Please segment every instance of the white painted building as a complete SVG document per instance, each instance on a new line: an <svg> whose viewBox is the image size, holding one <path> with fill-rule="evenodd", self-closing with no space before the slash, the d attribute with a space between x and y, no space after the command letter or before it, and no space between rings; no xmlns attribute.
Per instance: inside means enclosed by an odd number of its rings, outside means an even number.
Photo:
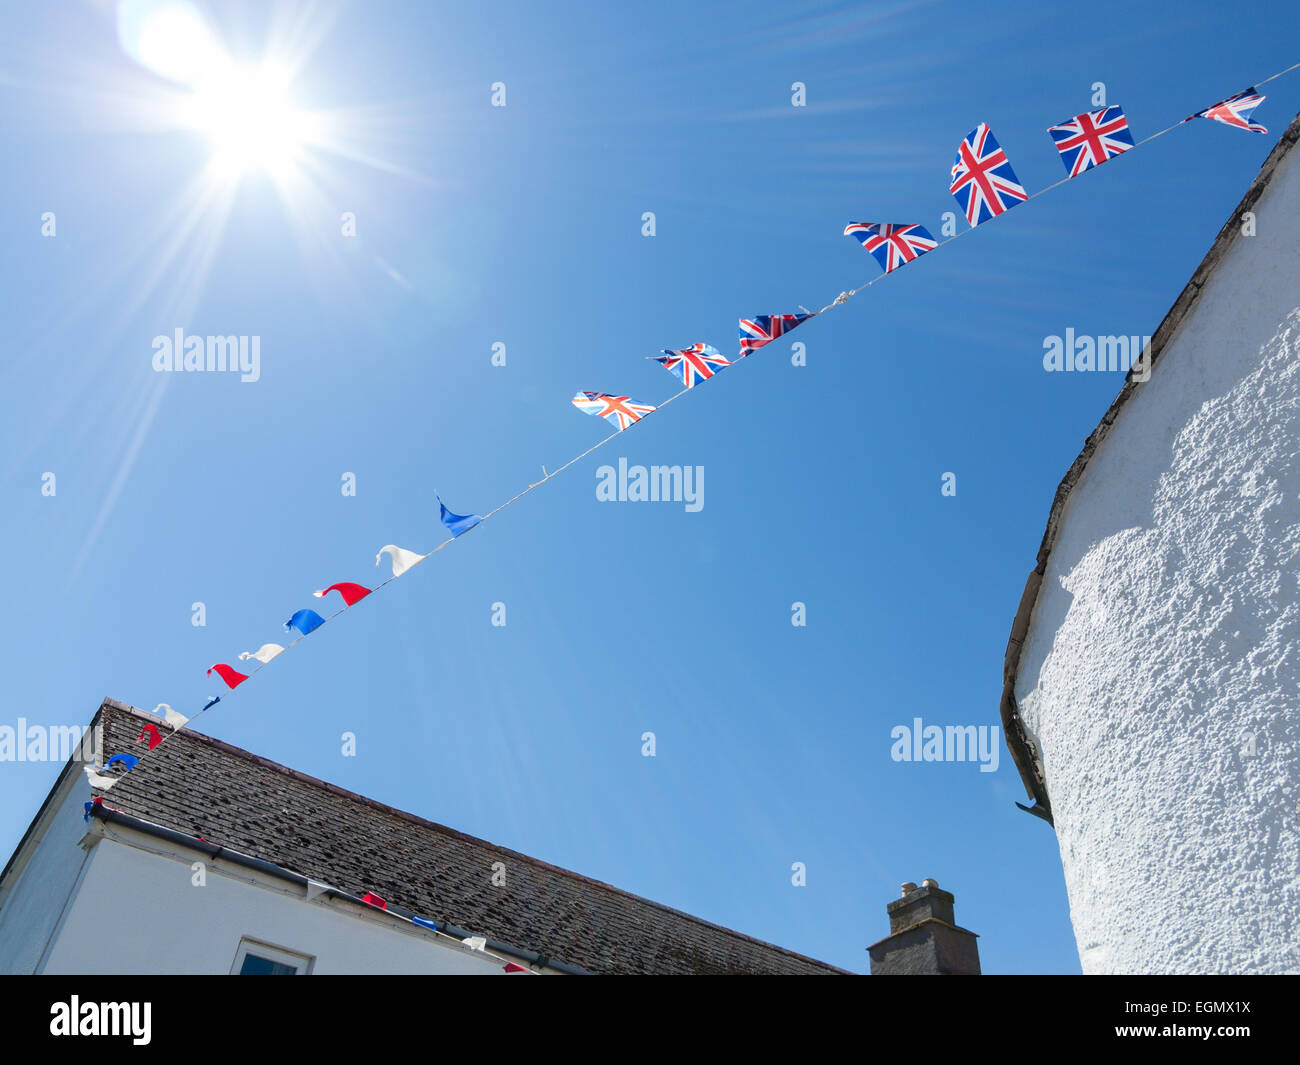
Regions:
<svg viewBox="0 0 1300 1065"><path fill-rule="evenodd" d="M1058 489L1034 573L1026 585L1004 663L1003 722L1026 789L1057 832L1080 957L1085 973L1300 973L1300 468L1300 160L1300 116L1290 126L1149 344L1150 380L1130 379Z"/></svg>
<svg viewBox="0 0 1300 1065"><path fill-rule="evenodd" d="M341 789L186 728L174 732L164 719L107 699L91 724L102 734L102 757L122 753L143 757L106 789L93 789L76 757L68 763L0 876L0 974L207 974L802 973L837 973L841 970ZM140 742L150 725L167 741L152 751Z"/></svg>
<svg viewBox="0 0 1300 1065"><path fill-rule="evenodd" d="M76 772L70 774L60 801L46 809L33 846L13 870L0 901L0 971L10 973L77 974L220 973L316 973L502 974L509 959L466 947L459 939L397 919L345 894L321 892L290 877L249 868L198 849L97 817L83 822L82 805L91 791Z"/></svg>

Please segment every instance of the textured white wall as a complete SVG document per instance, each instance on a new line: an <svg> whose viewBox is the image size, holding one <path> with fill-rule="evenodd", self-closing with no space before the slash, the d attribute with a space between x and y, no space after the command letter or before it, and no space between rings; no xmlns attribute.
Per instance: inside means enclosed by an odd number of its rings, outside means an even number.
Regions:
<svg viewBox="0 0 1300 1065"><path fill-rule="evenodd" d="M243 936L316 958L312 974L467 974L504 975L502 962L407 927L395 919L342 902L307 901L304 893L278 880L260 884L240 880L259 876L229 863L209 862L205 887L192 886L190 862L202 859L196 852L167 858L106 837L93 846L83 879L41 971L48 974L229 974ZM138 838L144 846L168 848L167 844L115 828L125 838Z"/></svg>
<svg viewBox="0 0 1300 1065"><path fill-rule="evenodd" d="M1154 368L1151 380L1127 403L1066 503L1022 655L1015 692L1026 725L1042 755L1084 972L1300 972L1300 466L1300 148L1283 160L1256 207L1257 235L1237 237Z"/></svg>
<svg viewBox="0 0 1300 1065"><path fill-rule="evenodd" d="M73 893L86 856L78 844L88 827L82 820L82 804L91 797L91 791L79 769L75 768L62 782L61 788L35 828L33 839L41 841L20 857L21 865L12 870L0 895L0 974L31 974L37 971L42 956L55 933L66 906Z"/></svg>

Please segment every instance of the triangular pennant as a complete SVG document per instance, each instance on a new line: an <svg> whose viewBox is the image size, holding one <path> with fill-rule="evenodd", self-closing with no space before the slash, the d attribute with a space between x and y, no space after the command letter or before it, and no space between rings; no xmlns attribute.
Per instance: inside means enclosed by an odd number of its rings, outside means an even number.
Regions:
<svg viewBox="0 0 1300 1065"><path fill-rule="evenodd" d="M268 663L284 651L284 647L276 643L267 643L260 646L255 652L243 652L238 655L240 660L256 660L264 664Z"/></svg>
<svg viewBox="0 0 1300 1065"><path fill-rule="evenodd" d="M175 729L183 728L189 719L185 716L173 710L168 703L159 703L152 712L156 715L162 715L167 723Z"/></svg>
<svg viewBox="0 0 1300 1065"><path fill-rule="evenodd" d="M393 577L399 577L416 564L428 556L420 554L390 544L381 548L376 557L376 565L379 565L384 554L389 554L391 558Z"/></svg>
<svg viewBox="0 0 1300 1065"><path fill-rule="evenodd" d="M577 393L572 400L573 405L585 413L603 418L615 425L621 432L656 409L652 406L633 402L627 396L619 396L603 393L583 391Z"/></svg>
<svg viewBox="0 0 1300 1065"><path fill-rule="evenodd" d="M657 361L682 381L686 388L691 388L713 376L723 368L731 365L729 360L712 347L702 342L698 342L689 348L676 350L664 349L661 356L646 357Z"/></svg>
<svg viewBox="0 0 1300 1065"><path fill-rule="evenodd" d="M440 506L440 517L444 525L452 532L453 536L459 536L481 522L481 516L476 514L462 515L455 514L449 511L439 496L435 494Z"/></svg>
<svg viewBox="0 0 1300 1065"><path fill-rule="evenodd" d="M1267 133L1267 128L1260 124L1251 121L1251 114L1266 98L1253 86L1229 98L1199 112L1189 118L1203 117L1236 128L1252 132Z"/></svg>
<svg viewBox="0 0 1300 1065"><path fill-rule="evenodd" d="M84 771L91 787L102 790L106 790L112 787L121 777L115 776L111 776L105 775L99 772L92 766L88 765L84 767Z"/></svg>
<svg viewBox="0 0 1300 1065"><path fill-rule="evenodd" d="M151 723L144 723L141 732L137 738L136 743L145 742L147 737L148 747L151 751L163 742L162 736L157 726Z"/></svg>
<svg viewBox="0 0 1300 1065"><path fill-rule="evenodd" d="M740 354L745 357L755 350L777 339L815 315L811 312L797 314L762 315L749 319L739 319L739 330Z"/></svg>
<svg viewBox="0 0 1300 1065"><path fill-rule="evenodd" d="M339 582L319 591L315 591L313 595L318 598L324 598L329 592L338 591L344 601L346 606L350 607L368 595L371 590L361 585L349 582Z"/></svg>
<svg viewBox="0 0 1300 1065"><path fill-rule="evenodd" d="M210 667L207 671L208 676L215 670L231 690L248 679L248 675L241 673L225 663L218 663Z"/></svg>
<svg viewBox="0 0 1300 1065"><path fill-rule="evenodd" d="M286 631L292 628L296 629L304 636L310 633L324 623L324 618L311 609L303 609L294 613L284 626Z"/></svg>
<svg viewBox="0 0 1300 1065"><path fill-rule="evenodd" d="M844 236L854 236L875 259L886 273L890 272L937 247L937 242L923 225L915 224L852 223L844 229Z"/></svg>

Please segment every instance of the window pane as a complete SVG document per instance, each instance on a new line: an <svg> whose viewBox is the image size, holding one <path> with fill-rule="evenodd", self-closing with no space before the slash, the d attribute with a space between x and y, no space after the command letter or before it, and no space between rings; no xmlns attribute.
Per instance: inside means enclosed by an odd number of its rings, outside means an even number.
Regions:
<svg viewBox="0 0 1300 1065"><path fill-rule="evenodd" d="M248 953L244 958L239 975L294 975L298 973L296 967Z"/></svg>

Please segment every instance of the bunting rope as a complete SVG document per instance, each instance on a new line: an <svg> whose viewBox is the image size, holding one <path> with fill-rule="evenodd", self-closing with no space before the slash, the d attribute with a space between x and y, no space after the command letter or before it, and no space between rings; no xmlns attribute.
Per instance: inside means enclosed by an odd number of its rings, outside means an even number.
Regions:
<svg viewBox="0 0 1300 1065"><path fill-rule="evenodd" d="M308 626L305 630L299 629L299 635L283 648L278 645L263 645L258 652L246 653L240 656L242 660L255 659L261 663L247 674L239 674L228 666L213 666L207 672L217 669L231 690L249 681L267 667L272 659L280 657L305 639L309 634L355 606L361 599L377 592L440 551L467 532L503 511L539 487L601 448L638 422L644 420L644 414L620 414L607 403L604 411L589 410L611 419L618 416L620 427L553 471L548 472L543 465L544 476L482 516L474 515L465 516L453 515L442 505L443 523L454 529L456 523L469 523L424 555L418 556L391 545L382 548L376 559L377 565L385 552L392 548L393 575L386 578L372 589L366 589L358 585L335 585L315 595L322 597L329 591L338 589L344 597L344 606L323 618L309 610L297 612L290 620L295 623L304 613L312 617L300 623ZM741 320L741 361L754 349L776 339L810 317L822 314L845 303L854 296L888 276L895 267L887 265L883 273L850 290L842 292L830 303L815 312L802 308L804 315L765 316L752 320ZM1239 120L1227 124L1259 131L1264 129L1248 123L1245 118L1263 97L1247 102L1244 98L1257 87L1268 83L1300 67L1298 62L1257 82L1249 89L1179 121L1133 144L1131 139L1112 155L1103 155L1101 159L1087 165L1084 169L1093 169L1097 163L1108 160L1149 143L1197 117L1213 117L1219 121L1226 121L1222 116L1209 116L1207 112L1238 102L1238 110L1233 112L1233 117ZM129 772L145 759L161 748L178 733L222 701L222 695L210 699L193 717L187 719L176 713L166 704L158 704L155 713L165 709L167 721L174 729L165 736L160 736L155 725L146 725L137 743L149 736L149 749L140 755L116 755L110 762L123 761ZM693 379L688 365L680 374L687 385L666 399L656 407L637 406L647 414L664 407L692 389L696 383L713 375L712 371L703 372L698 379ZM929 242L912 256L949 244L1005 212L1004 208L991 214L989 218L972 223L968 229L960 231L937 243L927 236ZM1081 170L1037 191L1016 199L1015 204L1026 203L1072 180L1085 171ZM87 772L93 786L106 790L123 777L102 775L87 765ZM593 393L579 393L583 396L626 401L627 397L611 397ZM1113 110L1120 111L1120 119L1123 120L1122 110L1114 105L1093 114L1102 114ZM225 670L240 678L232 684L226 676ZM720 366L732 366L736 364L720 358ZM353 598L348 589L360 590L361 594ZM412 557L410 561L399 560L399 555ZM685 352L665 352L670 355L685 355ZM999 147L989 134L993 149ZM987 126L980 126L972 134L982 129L987 133ZM790 324L779 319L797 319ZM629 419L627 424L622 424L624 415ZM260 656L264 652L268 654L264 660ZM1126 131L1127 122L1121 122ZM916 230L922 227L905 227ZM575 405L580 401L575 397Z"/></svg>
<svg viewBox="0 0 1300 1065"><path fill-rule="evenodd" d="M855 288L841 293L838 297L815 313L820 314L839 306L858 293L886 277L889 273L883 273L874 277ZM1200 116L1199 112L1150 135L1133 145L1130 151L1145 145ZM1027 196L1021 203L1027 203L1052 190L1073 180L1074 174L1066 177ZM1257 87L1268 83L1300 67L1300 61L1280 71L1252 84ZM974 225L936 243L936 249L951 243L961 237L975 231L979 227Z"/></svg>

